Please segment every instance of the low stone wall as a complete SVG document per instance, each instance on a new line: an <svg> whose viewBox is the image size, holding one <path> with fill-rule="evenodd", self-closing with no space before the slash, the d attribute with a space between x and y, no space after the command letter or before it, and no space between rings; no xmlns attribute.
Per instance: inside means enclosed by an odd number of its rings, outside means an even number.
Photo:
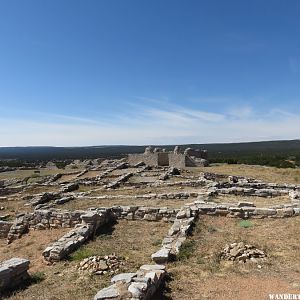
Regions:
<svg viewBox="0 0 300 300"><path fill-rule="evenodd" d="M110 183L105 186L107 188L114 189L120 186L120 184L125 182L131 177L135 174L133 173L129 172L131 173L127 173L123 175L122 175L119 177L114 181Z"/></svg>
<svg viewBox="0 0 300 300"><path fill-rule="evenodd" d="M36 210L31 213L23 214L17 217L13 222L0 222L0 234L1 232L1 224L3 223L3 237L7 237L8 244L19 238L31 228L39 230L63 227L71 228L82 223L82 216L91 212L96 213L105 211L109 211L111 213L111 217L130 220L163 221L173 221L179 209L170 209L166 207L120 206L112 206L114 207L84 210L77 210L73 211L56 209L53 208L49 209L40 209ZM7 226L9 227L7 232Z"/></svg>
<svg viewBox="0 0 300 300"><path fill-rule="evenodd" d="M80 225L76 225L74 229L73 229L51 245L44 250L42 254L45 260L52 262L59 261L63 259L78 248L81 245L94 236L96 232L99 228L113 219L113 215L109 209L98 212L88 212L81 216L82 223Z"/></svg>
<svg viewBox="0 0 300 300"><path fill-rule="evenodd" d="M21 285L27 280L30 278L30 277L27 271L28 271L30 262L28 260L20 258L11 258L11 259L4 261L0 262L0 297L1 295L1 291L10 290L14 289Z"/></svg>
<svg viewBox="0 0 300 300"><path fill-rule="evenodd" d="M123 273L116 275L111 279L112 285L108 287L101 290L95 295L94 300L115 299L131 300L138 299L157 299L153 298L155 294L163 283L166 275L165 265L142 265L136 273Z"/></svg>
<svg viewBox="0 0 300 300"><path fill-rule="evenodd" d="M300 207L295 204L278 205L271 207L264 208L256 207L252 202L242 202L237 204L229 203L222 203L220 204L202 201L195 201L193 205L197 207L199 211L199 214L205 214L215 216L221 216L241 218L280 218L298 216L300 215Z"/></svg>
<svg viewBox="0 0 300 300"><path fill-rule="evenodd" d="M182 200L187 199L191 197L195 198L203 194L203 192L200 193L196 192L177 192L175 193L158 193L160 194L154 193L149 194L133 195L113 195L93 196L88 196L82 195L84 196L78 196L77 198L91 199L100 200L121 199L133 199L131 200L138 199L148 200L153 199L172 199L172 200L176 199L180 199Z"/></svg>
<svg viewBox="0 0 300 300"><path fill-rule="evenodd" d="M195 220L197 218L199 211L197 207L190 205L192 206L184 206L177 214L173 224L169 231L167 236L163 240L161 249L154 253L151 257L156 263L162 264L167 262L175 257L179 252L182 245L185 241L187 236L191 230Z"/></svg>
<svg viewBox="0 0 300 300"><path fill-rule="evenodd" d="M7 237L11 227L13 224L13 222L4 221L0 221L0 238L5 238Z"/></svg>
<svg viewBox="0 0 300 300"><path fill-rule="evenodd" d="M14 240L19 238L31 228L38 229L46 229L64 227L73 227L77 224L81 224L81 216L87 212L85 211L76 211L60 210L50 209L48 210L35 210L34 212L22 215L16 218L11 227L7 236L8 243L10 243Z"/></svg>
<svg viewBox="0 0 300 300"><path fill-rule="evenodd" d="M275 197L279 196L288 195L290 191L286 190L280 190L268 188L259 189L253 188L234 187L230 187L228 188L212 188L208 190L209 194L212 195L224 194L226 195L230 194L235 195L249 196L268 197Z"/></svg>
<svg viewBox="0 0 300 300"><path fill-rule="evenodd" d="M153 207L125 206L112 206L111 209L115 216L120 219L135 220L158 221L163 221L167 222L172 221L174 220L179 209L172 209L165 207L156 208L158 207Z"/></svg>

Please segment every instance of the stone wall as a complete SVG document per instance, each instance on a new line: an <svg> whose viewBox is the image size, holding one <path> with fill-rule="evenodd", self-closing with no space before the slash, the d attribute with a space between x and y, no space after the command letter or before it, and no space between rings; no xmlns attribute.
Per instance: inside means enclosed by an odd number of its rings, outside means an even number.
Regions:
<svg viewBox="0 0 300 300"><path fill-rule="evenodd" d="M173 152L169 153L169 165L180 169L186 167L186 155L179 153L171 153Z"/></svg>
<svg viewBox="0 0 300 300"><path fill-rule="evenodd" d="M158 154L158 166L169 166L169 154L166 152L159 152L155 154Z"/></svg>
<svg viewBox="0 0 300 300"><path fill-rule="evenodd" d="M0 238L5 238L7 237L11 227L13 224L13 222L4 221L0 221Z"/></svg>
<svg viewBox="0 0 300 300"><path fill-rule="evenodd" d="M241 218L245 219L246 218L278 218L293 217L300 216L300 208L299 204L292 204L276 205L272 207L257 207L251 202L229 203L217 203L201 201L195 201L192 206L198 208L199 214L205 214L213 216L221 216Z"/></svg>
<svg viewBox="0 0 300 300"><path fill-rule="evenodd" d="M194 149L188 149L185 153L181 153L179 147L175 147L174 152L169 152L158 150L153 152L153 150L151 147L147 147L144 153L140 154L128 154L128 160L129 164L133 166L140 162L144 162L146 164L150 166L169 166L178 168L193 167L197 166L197 164L193 158L194 157L200 159L207 158L207 151ZM189 155L188 153L194 154L194 156Z"/></svg>
<svg viewBox="0 0 300 300"><path fill-rule="evenodd" d="M29 265L30 262L28 260L20 258L11 258L11 259L4 261L0 262L0 297L1 295L1 291L10 290L14 289L21 285L29 279L30 277L28 273Z"/></svg>
<svg viewBox="0 0 300 300"><path fill-rule="evenodd" d="M126 206L114 206L110 208L116 218L131 220L135 220L156 221L163 221L167 222L172 221L174 220L179 209L172 209L165 207L156 208L158 207L152 207Z"/></svg>
<svg viewBox="0 0 300 300"><path fill-rule="evenodd" d="M160 264L165 263L174 258L179 252L182 245L185 241L187 236L190 232L199 213L198 208L194 205L188 205L181 208L177 214L173 224L168 232L168 234L163 240L161 249L154 253L151 257L155 262Z"/></svg>
<svg viewBox="0 0 300 300"><path fill-rule="evenodd" d="M120 299L126 300L143 299L145 300L150 299L154 299L155 294L163 283L166 275L165 265L142 265L136 273L123 273L116 275L111 279L112 285L108 287L101 290L95 295L94 300L115 299L115 300Z"/></svg>
<svg viewBox="0 0 300 300"><path fill-rule="evenodd" d="M87 212L85 211L76 211L60 210L52 209L46 210L35 210L34 212L21 215L16 218L9 230L7 237L8 243L10 243L14 240L19 238L31 228L38 229L46 229L62 227L73 227L77 224L81 224L81 216Z"/></svg>
<svg viewBox="0 0 300 300"><path fill-rule="evenodd" d="M128 163L133 166L140 162L144 162L146 165L153 166L157 166L159 165L158 154L160 153L143 153L141 154L129 154L128 157Z"/></svg>
<svg viewBox="0 0 300 300"><path fill-rule="evenodd" d="M49 246L44 250L42 254L45 260L52 262L58 261L63 259L78 248L81 245L93 237L99 228L112 220L114 217L110 209L108 209L95 212L91 211L84 214L80 217L82 221L81 224L75 226L75 228L70 231L58 240Z"/></svg>

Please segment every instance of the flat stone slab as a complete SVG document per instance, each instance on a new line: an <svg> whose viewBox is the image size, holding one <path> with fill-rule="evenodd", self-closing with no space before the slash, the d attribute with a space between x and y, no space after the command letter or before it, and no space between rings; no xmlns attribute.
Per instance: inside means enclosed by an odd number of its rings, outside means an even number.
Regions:
<svg viewBox="0 0 300 300"><path fill-rule="evenodd" d="M140 268L141 271L146 271L146 272L150 271L161 270L165 270L166 268L166 266L164 265L158 264L154 264L156 265L142 265Z"/></svg>
<svg viewBox="0 0 300 300"><path fill-rule="evenodd" d="M117 275L116 274L113 278L112 276L111 282L114 283L121 281L123 281L127 283L129 283L132 279L134 277L138 275L135 273L122 273Z"/></svg>
<svg viewBox="0 0 300 300"><path fill-rule="evenodd" d="M159 250L155 253L151 255L152 261L153 259L156 263L160 264L168 262L170 253L170 249L163 248Z"/></svg>
<svg viewBox="0 0 300 300"><path fill-rule="evenodd" d="M112 285L99 291L94 297L94 300L115 299L114 298L120 297L120 294L118 290L116 284Z"/></svg>

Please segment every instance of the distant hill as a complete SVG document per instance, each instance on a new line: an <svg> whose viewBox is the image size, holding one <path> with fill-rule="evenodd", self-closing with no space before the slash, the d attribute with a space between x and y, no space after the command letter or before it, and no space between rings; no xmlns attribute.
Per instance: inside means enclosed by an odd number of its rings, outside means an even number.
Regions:
<svg viewBox="0 0 300 300"><path fill-rule="evenodd" d="M207 149L209 153L209 158L211 162L243 163L268 165L285 166L300 165L300 140L289 140L287 141L265 141L259 142L215 144L192 144L180 145L183 149L189 147ZM78 159L107 158L118 158L130 153L140 153L144 151L145 146L132 146L120 145L118 146L101 146L79 147L0 147L0 160L13 159L31 161ZM169 145L161 146L157 147L165 148L169 150L173 149L175 145Z"/></svg>

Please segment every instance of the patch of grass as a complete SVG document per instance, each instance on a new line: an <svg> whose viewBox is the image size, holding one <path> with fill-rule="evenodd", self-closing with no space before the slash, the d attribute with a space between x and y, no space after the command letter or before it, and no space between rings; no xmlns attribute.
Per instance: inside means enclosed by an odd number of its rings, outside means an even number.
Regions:
<svg viewBox="0 0 300 300"><path fill-rule="evenodd" d="M112 239L112 236L109 234L102 234L98 236L97 239L102 240L108 240Z"/></svg>
<svg viewBox="0 0 300 300"><path fill-rule="evenodd" d="M196 247L196 242L193 240L189 240L182 244L179 252L177 256L177 260L182 261L184 261L190 258L194 252Z"/></svg>
<svg viewBox="0 0 300 300"><path fill-rule="evenodd" d="M197 261L196 259L197 264L202 264L200 265L205 264L205 259L204 258L200 256L201 257L197 257Z"/></svg>
<svg viewBox="0 0 300 300"><path fill-rule="evenodd" d="M252 222L249 220L243 220L239 221L239 226L243 228L249 228L253 226Z"/></svg>
<svg viewBox="0 0 300 300"><path fill-rule="evenodd" d="M31 178L39 178L41 175L38 173L33 173L31 176Z"/></svg>
<svg viewBox="0 0 300 300"><path fill-rule="evenodd" d="M38 283L44 280L45 280L45 273L43 272L37 271L39 272L36 272L32 274L31 275L31 282L34 283Z"/></svg>
<svg viewBox="0 0 300 300"><path fill-rule="evenodd" d="M160 239L155 240L153 243L152 241L152 246L160 246L162 242L162 240Z"/></svg>
<svg viewBox="0 0 300 300"><path fill-rule="evenodd" d="M76 251L71 254L69 258L69 260L74 261L80 261L91 256L94 256L95 254L93 250L86 248L82 248L84 247L80 248Z"/></svg>
<svg viewBox="0 0 300 300"><path fill-rule="evenodd" d="M217 229L213 226L209 225L207 229L207 230L209 233L213 233L217 231Z"/></svg>

